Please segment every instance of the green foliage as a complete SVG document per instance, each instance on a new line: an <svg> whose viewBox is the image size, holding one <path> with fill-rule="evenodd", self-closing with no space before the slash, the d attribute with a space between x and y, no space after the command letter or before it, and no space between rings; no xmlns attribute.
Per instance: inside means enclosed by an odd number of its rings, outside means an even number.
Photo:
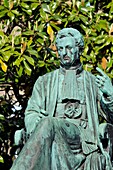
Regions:
<svg viewBox="0 0 113 170"><path fill-rule="evenodd" d="M14 155L15 148L13 145L13 135L16 129L23 127L23 119L27 101L31 93L33 85L38 76L46 73L58 67L59 63L57 52L54 43L56 33L61 29L65 27L72 27L77 29L83 34L85 42L85 46L83 54L81 57L81 60L85 69L92 72L96 74L95 68L98 66L104 70L112 79L113 77L113 23L112 25L113 17L113 2L103 1L102 3L101 1L69 0L62 1L62 0L16 0L2 0L0 3L0 69L0 80L2 83L6 82L10 84L16 99L19 105L21 105L22 109L18 111L13 111L14 105L12 97L9 93L8 87L6 87L6 91L5 96L1 97L0 107L1 105L0 120L0 144L2 149L0 155L0 161L4 169L8 169L11 165L12 160ZM21 95L20 90L24 92ZM9 98L6 97L8 94Z"/></svg>

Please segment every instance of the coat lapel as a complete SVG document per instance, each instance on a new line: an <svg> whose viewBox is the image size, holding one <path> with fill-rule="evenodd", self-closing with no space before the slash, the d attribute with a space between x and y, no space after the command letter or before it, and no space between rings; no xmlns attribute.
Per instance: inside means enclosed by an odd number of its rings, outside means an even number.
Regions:
<svg viewBox="0 0 113 170"><path fill-rule="evenodd" d="M89 72L84 71L84 88L86 96L86 107L87 111L88 123L89 127L93 133L91 134L94 134L94 140L97 144L98 142L98 135L99 137L98 132L99 134L98 129L99 123L97 110L96 95L97 97L96 91L95 80Z"/></svg>
<svg viewBox="0 0 113 170"><path fill-rule="evenodd" d="M46 109L49 114L49 116L53 116L55 111L56 104L58 91L58 76L59 70L58 69L56 70L50 74L49 75L47 78L48 78L47 83L46 87L47 85L47 98L46 105Z"/></svg>

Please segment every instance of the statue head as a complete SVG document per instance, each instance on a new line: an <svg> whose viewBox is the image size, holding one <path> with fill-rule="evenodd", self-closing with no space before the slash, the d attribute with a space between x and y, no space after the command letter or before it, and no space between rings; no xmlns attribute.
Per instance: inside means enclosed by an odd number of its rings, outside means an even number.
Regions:
<svg viewBox="0 0 113 170"><path fill-rule="evenodd" d="M78 30L71 28L65 28L61 30L60 30L57 35L56 38L56 44L60 60L62 66L67 67L69 67L77 65L79 62L80 64L80 56L82 52L84 47L84 43L83 38L81 34Z"/></svg>

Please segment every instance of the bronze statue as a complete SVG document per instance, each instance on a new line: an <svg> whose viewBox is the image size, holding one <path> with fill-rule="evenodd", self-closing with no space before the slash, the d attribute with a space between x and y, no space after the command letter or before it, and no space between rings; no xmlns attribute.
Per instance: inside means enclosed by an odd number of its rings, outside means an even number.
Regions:
<svg viewBox="0 0 113 170"><path fill-rule="evenodd" d="M71 28L64 28L57 33L56 40L56 44L61 64L59 69L39 77L34 86L33 90L32 95L28 102L28 105L25 112L25 125L27 133L29 138L24 146L17 159L12 166L11 170L112 170L112 153L110 153L110 148L112 148L112 137L106 136L108 132L108 129L112 130L113 129L112 125L110 125L113 121L113 87L111 82L109 78L103 71L98 68L97 69L100 75L96 77L90 73L84 70L80 61L80 56L83 50L84 46L84 42L82 36L78 30ZM103 116L109 124L107 124L99 125L99 115ZM109 143L103 142L105 140Z"/></svg>

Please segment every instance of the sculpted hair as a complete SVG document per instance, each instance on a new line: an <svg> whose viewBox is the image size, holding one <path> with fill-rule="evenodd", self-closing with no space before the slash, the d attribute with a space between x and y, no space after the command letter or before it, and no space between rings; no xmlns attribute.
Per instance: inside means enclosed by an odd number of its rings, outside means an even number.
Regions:
<svg viewBox="0 0 113 170"><path fill-rule="evenodd" d="M79 48L79 53L81 54L84 48L84 42L82 34L77 30L73 28L65 28L61 30L60 30L57 35L56 38L56 47L58 44L60 39L64 38L65 37L73 37L75 40L75 46L78 46Z"/></svg>

